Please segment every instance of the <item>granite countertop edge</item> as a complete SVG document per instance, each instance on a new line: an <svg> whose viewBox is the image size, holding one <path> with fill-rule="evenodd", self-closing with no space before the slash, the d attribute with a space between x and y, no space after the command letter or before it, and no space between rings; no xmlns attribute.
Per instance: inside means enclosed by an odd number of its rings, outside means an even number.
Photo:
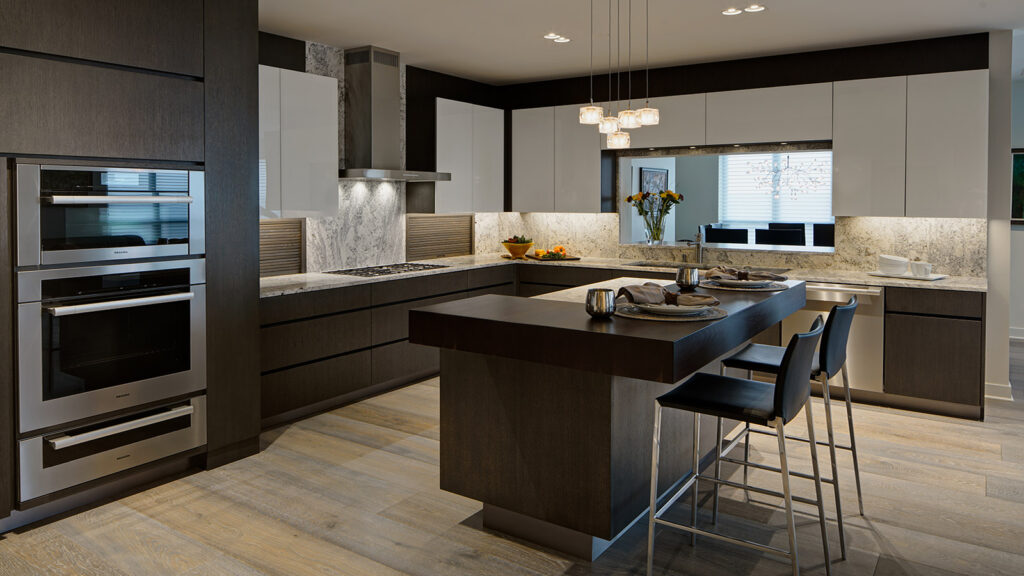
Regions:
<svg viewBox="0 0 1024 576"><path fill-rule="evenodd" d="M503 258L497 253L443 258L419 261L426 264L440 264L448 267L379 277L367 278L324 273L306 273L260 278L260 297L265 298L424 276L513 264L511 260ZM790 278L799 280L863 286L902 287L977 292L987 292L987 279L982 277L969 277L951 276L941 280L933 281L879 277L871 276L868 272L820 269L793 269L786 273ZM529 260L514 262L540 266L593 267L634 272L671 272L667 267L630 266L631 259L593 258L583 258L577 261L545 262Z"/></svg>

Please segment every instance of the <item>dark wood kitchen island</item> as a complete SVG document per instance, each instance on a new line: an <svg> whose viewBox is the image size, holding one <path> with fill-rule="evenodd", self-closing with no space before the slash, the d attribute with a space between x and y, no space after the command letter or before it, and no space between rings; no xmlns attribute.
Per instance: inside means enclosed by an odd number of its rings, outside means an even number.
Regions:
<svg viewBox="0 0 1024 576"><path fill-rule="evenodd" d="M594 320L586 314L583 302L587 288L643 284L647 279L623 278L530 298L489 295L416 309L410 312L410 342L441 348L440 488L484 503L484 526L588 559L596 558L648 509L653 401L674 384L707 366L805 305L804 282L788 280L789 289L778 292L711 291L730 314L719 321L674 323L628 319ZM663 422L660 493L664 494L691 470L692 418L667 413ZM702 425L701 452L708 458L714 445L714 421L708 417Z"/></svg>

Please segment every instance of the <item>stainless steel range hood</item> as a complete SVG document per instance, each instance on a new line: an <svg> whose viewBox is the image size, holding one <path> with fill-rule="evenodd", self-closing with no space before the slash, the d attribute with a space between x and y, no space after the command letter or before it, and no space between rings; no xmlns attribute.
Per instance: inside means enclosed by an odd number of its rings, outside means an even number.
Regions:
<svg viewBox="0 0 1024 576"><path fill-rule="evenodd" d="M344 121L345 167L338 176L343 179L414 181L451 181L450 173L402 169L400 109L401 103L399 53L371 46L345 50L345 117Z"/></svg>

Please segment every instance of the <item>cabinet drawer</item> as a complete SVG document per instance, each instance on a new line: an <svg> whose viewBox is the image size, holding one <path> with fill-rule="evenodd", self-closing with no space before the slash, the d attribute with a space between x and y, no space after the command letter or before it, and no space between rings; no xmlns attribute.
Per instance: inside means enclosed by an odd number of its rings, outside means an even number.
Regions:
<svg viewBox="0 0 1024 576"><path fill-rule="evenodd" d="M371 302L371 284L265 298L260 300L260 324L264 325L342 312L369 307Z"/></svg>
<svg viewBox="0 0 1024 576"><path fill-rule="evenodd" d="M433 298L424 299L373 308L371 312L371 345L376 345L408 338L409 311L413 309L465 298L466 292L455 293Z"/></svg>
<svg viewBox="0 0 1024 576"><path fill-rule="evenodd" d="M261 371L265 372L280 368L365 348L370 345L370 327L371 315L369 309L354 312L327 316L319 318L261 328Z"/></svg>
<svg viewBox="0 0 1024 576"><path fill-rule="evenodd" d="M983 318L985 304L984 293L978 292L964 292L941 290L905 288L891 288L886 288L886 311L915 314L959 317L968 318Z"/></svg>
<svg viewBox="0 0 1024 576"><path fill-rule="evenodd" d="M484 295L493 294L513 296L517 295L516 292L515 284L511 283L507 284L474 290L467 292L464 296L464 298L469 298Z"/></svg>
<svg viewBox="0 0 1024 576"><path fill-rule="evenodd" d="M440 357L439 348L408 343L408 341L403 341L371 349L372 363L372 385L390 384L397 385L417 381L437 374L440 369Z"/></svg>
<svg viewBox="0 0 1024 576"><path fill-rule="evenodd" d="M202 82L183 79L11 54L0 54L0 74L4 88L0 93L0 118L19 120L0 129L0 149L7 153L141 159L204 162L204 86Z"/></svg>
<svg viewBox="0 0 1024 576"><path fill-rule="evenodd" d="M193 76L203 76L203 0L91 0L87 2L60 0L0 0L0 41L4 47Z"/></svg>
<svg viewBox="0 0 1024 576"><path fill-rule="evenodd" d="M516 291L516 296L523 297L531 297L549 293L565 289L567 287L547 284L542 284L520 283Z"/></svg>
<svg viewBox="0 0 1024 576"><path fill-rule="evenodd" d="M626 275L625 273L603 269L537 264L519 264L518 277L520 282L547 284L570 287L571 286L579 286L608 280L618 276Z"/></svg>
<svg viewBox="0 0 1024 576"><path fill-rule="evenodd" d="M511 283L515 281L515 266L504 265L470 270L468 272L468 289L472 290L478 288L502 284Z"/></svg>
<svg viewBox="0 0 1024 576"><path fill-rule="evenodd" d="M983 398L984 378L984 338L982 322L975 320L887 314L885 320L884 391L888 393L934 400L980 406Z"/></svg>
<svg viewBox="0 0 1024 576"><path fill-rule="evenodd" d="M261 380L262 386L261 402L263 419L323 402L355 392L370 385L370 350L365 350L353 354L345 355L263 376Z"/></svg>
<svg viewBox="0 0 1024 576"><path fill-rule="evenodd" d="M372 304L376 306L455 292L466 291L468 282L468 276L466 272L450 272L376 283L372 284Z"/></svg>

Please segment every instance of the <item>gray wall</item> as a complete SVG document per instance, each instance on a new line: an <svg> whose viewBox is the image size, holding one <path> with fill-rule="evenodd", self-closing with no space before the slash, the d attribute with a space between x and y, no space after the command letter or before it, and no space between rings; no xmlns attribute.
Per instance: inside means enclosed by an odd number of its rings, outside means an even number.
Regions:
<svg viewBox="0 0 1024 576"><path fill-rule="evenodd" d="M718 156L678 156L676 160L676 192L684 195L684 201L675 208L676 229L676 239L691 239L700 225L718 221Z"/></svg>

